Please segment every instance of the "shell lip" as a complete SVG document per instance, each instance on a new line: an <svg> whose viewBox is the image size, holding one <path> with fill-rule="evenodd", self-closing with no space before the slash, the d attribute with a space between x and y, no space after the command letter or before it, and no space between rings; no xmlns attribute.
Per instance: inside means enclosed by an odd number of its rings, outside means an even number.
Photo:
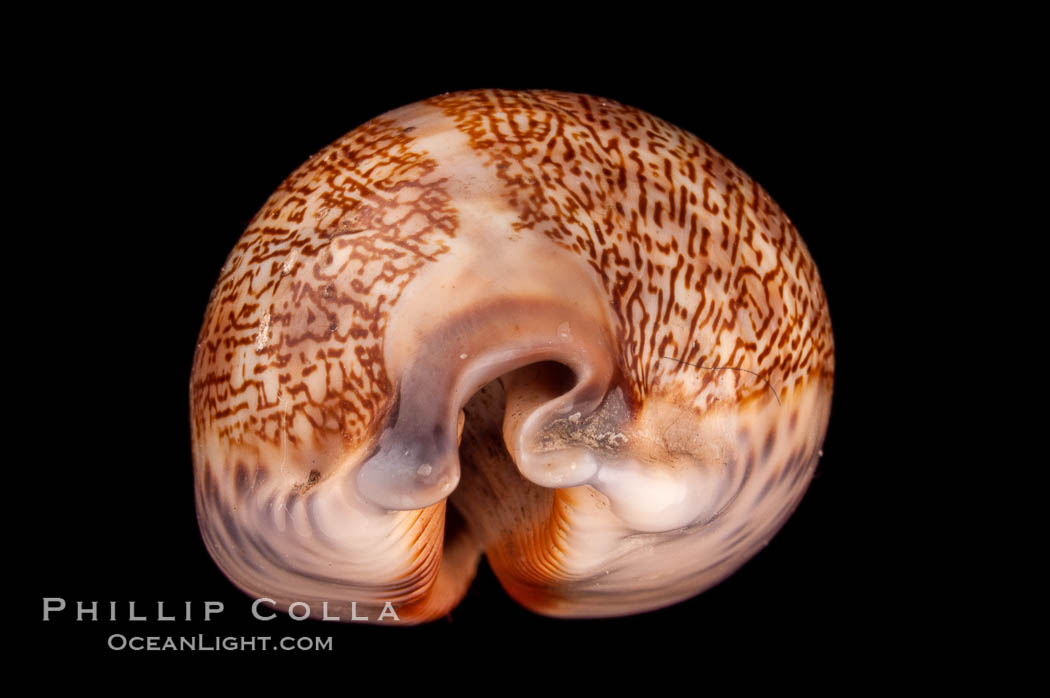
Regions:
<svg viewBox="0 0 1050 698"><path fill-rule="evenodd" d="M572 411L588 414L601 404L609 376L577 353L560 348L546 346L524 351L499 350L480 355L457 376L449 397L444 400L430 398L431 392L422 400L406 400L404 386L399 388L398 407L369 457L358 467L353 481L360 496L369 503L391 511L422 509L443 500L454 491L461 478L458 449L459 414L472 396L486 384L525 367L550 362L566 365L575 375L575 385L568 391L536 410L532 423Z"/></svg>

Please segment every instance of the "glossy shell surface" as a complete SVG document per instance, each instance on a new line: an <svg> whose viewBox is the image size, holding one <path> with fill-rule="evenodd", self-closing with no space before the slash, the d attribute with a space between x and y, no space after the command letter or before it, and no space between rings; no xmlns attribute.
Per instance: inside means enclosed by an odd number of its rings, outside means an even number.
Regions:
<svg viewBox="0 0 1050 698"><path fill-rule="evenodd" d="M586 617L632 614L684 600L728 576L766 543L798 504L812 476L826 429L832 392L833 345L828 308L816 267L793 224L759 185L700 139L652 115L597 97L546 91L482 91L445 94L379 116L317 153L286 180L256 215L221 271L204 319L190 381L198 517L209 553L237 587L285 607L298 600L348 618L352 602L374 618L388 601L405 623L442 617L460 601L483 553L506 590L521 604L547 615Z"/></svg>

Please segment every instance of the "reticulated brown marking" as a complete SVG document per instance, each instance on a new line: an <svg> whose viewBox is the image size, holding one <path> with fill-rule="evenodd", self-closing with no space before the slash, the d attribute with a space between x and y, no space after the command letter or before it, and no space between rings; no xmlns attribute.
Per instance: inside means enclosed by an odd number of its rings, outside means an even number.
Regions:
<svg viewBox="0 0 1050 698"><path fill-rule="evenodd" d="M336 434L349 441L358 440L383 407L392 388L383 363L383 334L388 311L421 266L445 254L457 228L457 216L440 179L429 177L438 165L414 145L409 131L379 117L318 152L281 185L253 220L224 265L203 324L194 361L194 379L191 390L198 435L208 429L221 438L237 441L249 433L259 440L274 443L298 440L291 427L297 419L307 420L314 430ZM278 385L267 384L265 373L278 368ZM316 373L324 377L320 390L306 381Z"/></svg>
<svg viewBox="0 0 1050 698"><path fill-rule="evenodd" d="M833 344L823 288L816 281L816 270L794 226L759 185L703 141L661 119L610 100L547 91L509 92L488 90L444 95L427 100L453 120L504 187L505 199L518 213L515 230L541 233L559 245L587 258L607 292L618 322L622 372L630 377L635 400L670 387L672 374L700 367L734 367L763 377L764 383L736 381L736 400L759 398L769 385L778 385L781 394L815 376L830 384L833 376ZM704 371L693 403L702 408L716 401L716 372Z"/></svg>

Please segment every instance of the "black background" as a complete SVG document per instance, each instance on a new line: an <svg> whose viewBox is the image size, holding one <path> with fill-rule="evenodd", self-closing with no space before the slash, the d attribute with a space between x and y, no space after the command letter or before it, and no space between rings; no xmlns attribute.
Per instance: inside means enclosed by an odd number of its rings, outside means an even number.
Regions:
<svg viewBox="0 0 1050 698"><path fill-rule="evenodd" d="M615 50L601 60L498 62L469 59L375 64L331 59L305 68L303 55L264 59L247 52L217 60L190 60L187 53L102 52L83 66L71 61L41 115L42 145L33 213L53 231L36 261L53 271L30 312L58 338L37 353L54 372L33 428L42 467L30 545L32 588L19 604L43 651L61 658L96 656L136 663L147 656L105 648L110 633L334 636L334 653L359 666L378 666L395 652L426 660L468 653L474 658L553 656L597 652L609 662L636 650L693 655L701 665L723 655L801 652L813 657L863 655L937 632L936 620L913 607L925 594L920 572L901 563L900 524L913 514L888 473L912 468L920 452L886 445L886 421L907 432L907 408L890 391L885 356L890 324L907 315L893 287L911 291L918 278L897 252L906 215L899 191L911 186L899 163L911 157L915 132L936 128L922 114L934 82L923 81L879 45L850 46L846 41L806 52L788 42L748 55L699 46L681 56L621 62ZM561 89L609 97L653 113L700 136L761 183L795 223L818 266L829 301L836 346L836 378L831 423L816 477L797 511L770 545L728 580L686 603L624 620L563 621L535 616L508 599L486 566L452 617L412 629L283 620L263 624L251 618L250 601L232 586L209 558L196 527L189 435L188 380L196 338L212 285L227 254L251 218L287 174L330 141L380 113L438 93L480 87ZM226 611L213 622L75 622L69 609L48 624L40 621L43 596L68 601L117 601L123 618L130 600L153 619L157 600L179 610L190 599L197 619L206 600L224 601ZM282 664L304 658L279 653Z"/></svg>

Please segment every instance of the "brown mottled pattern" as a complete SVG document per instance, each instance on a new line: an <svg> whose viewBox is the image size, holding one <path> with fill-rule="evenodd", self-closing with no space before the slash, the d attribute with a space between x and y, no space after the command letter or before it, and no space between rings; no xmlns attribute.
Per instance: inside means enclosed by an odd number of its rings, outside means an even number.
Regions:
<svg viewBox="0 0 1050 698"><path fill-rule="evenodd" d="M700 409L717 400L726 380L732 381L738 402L769 394L766 381L782 397L814 376L832 382L833 344L825 297L814 265L794 226L759 185L700 139L656 117L607 99L547 91L475 91L434 97L426 102L443 110L470 139L472 147L496 173L520 219L515 228L522 234L538 231L568 250L585 256L602 281L618 321L621 369L630 378L635 399L675 389L675 374L698 371L699 390L687 397ZM697 367L735 367L748 371L703 370Z"/></svg>
<svg viewBox="0 0 1050 698"><path fill-rule="evenodd" d="M195 356L191 393L196 432L235 441L250 433L262 441L297 443L303 433L330 433L351 441L359 439L388 404L392 389L383 363L383 336L388 312L418 269L446 252L457 225L456 215L440 179L431 176L437 163L413 148L411 131L378 117L317 153L285 181L256 216L224 265L208 309Z"/></svg>

